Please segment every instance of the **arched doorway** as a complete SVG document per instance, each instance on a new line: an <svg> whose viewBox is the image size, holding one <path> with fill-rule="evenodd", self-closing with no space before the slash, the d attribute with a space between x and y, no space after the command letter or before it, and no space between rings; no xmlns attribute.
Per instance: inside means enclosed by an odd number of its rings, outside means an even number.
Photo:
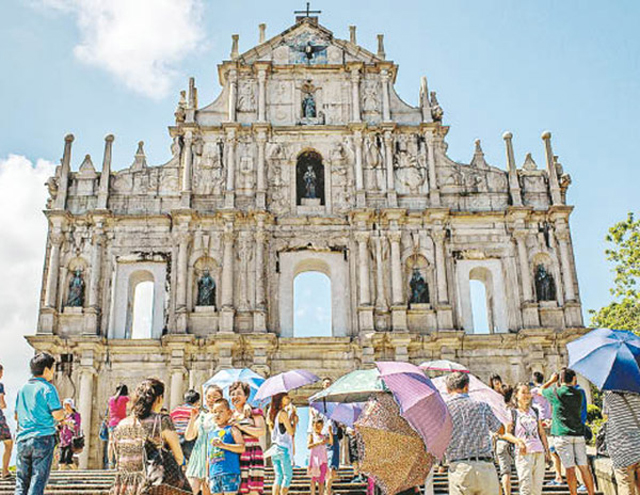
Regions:
<svg viewBox="0 0 640 495"><path fill-rule="evenodd" d="M294 280L294 337L332 337L331 290L331 279L322 272L312 271L307 271L297 275Z"/></svg>
<svg viewBox="0 0 640 495"><path fill-rule="evenodd" d="M318 152L311 150L303 152L298 156L296 166L296 204L306 206L325 206L324 166L322 162L322 157Z"/></svg>

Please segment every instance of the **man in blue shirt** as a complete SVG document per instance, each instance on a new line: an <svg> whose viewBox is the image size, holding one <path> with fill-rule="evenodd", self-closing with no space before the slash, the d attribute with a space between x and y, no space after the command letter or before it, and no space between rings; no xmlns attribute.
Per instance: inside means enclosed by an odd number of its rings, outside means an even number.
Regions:
<svg viewBox="0 0 640 495"><path fill-rule="evenodd" d="M55 443L56 423L64 418L65 414L55 386L50 383L54 376L55 359L51 354L43 352L35 355L30 362L32 377L18 392L16 403L16 420L18 425L16 439L17 448L16 465L16 484L15 495L43 495L50 473Z"/></svg>

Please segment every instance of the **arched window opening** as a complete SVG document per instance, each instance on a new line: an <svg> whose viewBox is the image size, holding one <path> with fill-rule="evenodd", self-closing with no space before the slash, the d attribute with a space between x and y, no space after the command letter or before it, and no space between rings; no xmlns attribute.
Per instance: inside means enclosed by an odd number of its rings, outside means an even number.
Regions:
<svg viewBox="0 0 640 495"><path fill-rule="evenodd" d="M470 293L472 310L473 328L473 334L486 334L493 333L490 323L490 307L486 288L484 283L478 280L470 280Z"/></svg>
<svg viewBox="0 0 640 495"><path fill-rule="evenodd" d="M152 337L153 312L154 292L154 282L150 281L145 281L137 284L134 289L132 309L131 339L148 339Z"/></svg>
<svg viewBox="0 0 640 495"><path fill-rule="evenodd" d="M308 271L300 274L294 278L294 337L332 337L331 285L331 279L322 272Z"/></svg>
<svg viewBox="0 0 640 495"><path fill-rule="evenodd" d="M310 206L325 205L324 170L324 166L322 162L322 157L317 151L305 151L298 156L296 167L296 175L297 205Z"/></svg>

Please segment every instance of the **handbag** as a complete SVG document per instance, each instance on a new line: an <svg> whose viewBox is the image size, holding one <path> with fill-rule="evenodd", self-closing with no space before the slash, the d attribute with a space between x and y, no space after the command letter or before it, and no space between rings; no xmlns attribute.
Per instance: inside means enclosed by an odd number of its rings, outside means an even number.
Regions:
<svg viewBox="0 0 640 495"><path fill-rule="evenodd" d="M606 441L606 435L607 423L604 423L601 427L596 436L595 444L596 450L597 455L600 456L609 457Z"/></svg>
<svg viewBox="0 0 640 495"><path fill-rule="evenodd" d="M109 417L109 407L107 404L107 407L104 418L101 424L99 432L99 437L101 441L105 441L105 442L109 440L108 415Z"/></svg>
<svg viewBox="0 0 640 495"><path fill-rule="evenodd" d="M78 454L82 452L85 446L85 438L83 434L80 434L80 435L73 438L71 444L72 449L73 453Z"/></svg>
<svg viewBox="0 0 640 495"><path fill-rule="evenodd" d="M152 439L161 438L160 423L161 417L159 414L155 419L151 437L146 437L144 451L146 459L145 466L145 475L148 485L156 487L165 484L181 489L188 490L190 486L187 479L172 453L163 446L162 441L159 445Z"/></svg>

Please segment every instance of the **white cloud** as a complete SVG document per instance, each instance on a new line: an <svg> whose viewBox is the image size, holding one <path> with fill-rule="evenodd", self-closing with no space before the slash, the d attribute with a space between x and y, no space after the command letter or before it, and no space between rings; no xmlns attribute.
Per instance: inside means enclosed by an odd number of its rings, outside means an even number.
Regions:
<svg viewBox="0 0 640 495"><path fill-rule="evenodd" d="M17 390L29 375L28 362L33 352L24 339L24 335L35 334L47 229L47 222L42 212L46 202L47 192L43 182L54 173L54 163L39 159L35 165L24 156L10 155L5 159L0 159L0 230L2 237L0 248L0 362L4 367L4 382L10 411L6 416L12 421L13 415L12 410Z"/></svg>
<svg viewBox="0 0 640 495"><path fill-rule="evenodd" d="M80 61L107 71L123 82L126 86L139 93L154 98L164 98L169 92L177 74L176 67L183 58L200 46L204 35L202 24L203 0L40 0L44 6L74 15L80 34L80 42L74 49L74 53Z"/></svg>

